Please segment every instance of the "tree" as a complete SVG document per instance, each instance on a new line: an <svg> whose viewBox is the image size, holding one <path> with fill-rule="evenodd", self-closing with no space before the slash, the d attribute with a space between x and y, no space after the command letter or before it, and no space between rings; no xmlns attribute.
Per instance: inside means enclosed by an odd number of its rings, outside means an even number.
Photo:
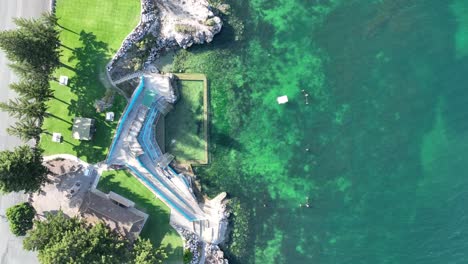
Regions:
<svg viewBox="0 0 468 264"><path fill-rule="evenodd" d="M47 107L44 102L29 99L25 97L21 97L14 100L10 99L7 103L3 102L0 102L0 109L4 111L9 113L13 117L21 118L26 117L35 120L39 120L41 123L44 118Z"/></svg>
<svg viewBox="0 0 468 264"><path fill-rule="evenodd" d="M38 251L38 255L40 262L44 264L54 263L125 263L146 264L161 263L166 256L164 252L160 249L156 250L148 240L138 240L133 244L128 240L115 233L102 223L99 223L93 226L87 224L82 220L75 218L69 218L60 211L56 214L48 214L45 221L35 221L33 229L28 232L28 235L23 242L23 245L26 250Z"/></svg>
<svg viewBox="0 0 468 264"><path fill-rule="evenodd" d="M50 73L61 64L59 60L60 54L58 48L60 44L59 37L59 32L55 29L56 19L53 14L46 14L38 19L32 19L18 18L14 19L14 23L17 25L17 29L9 30L0 32L0 46L5 52L9 60L19 62L26 62L32 65L33 67L42 69L50 74Z"/></svg>
<svg viewBox="0 0 468 264"><path fill-rule="evenodd" d="M33 226L33 219L36 213L35 209L28 203L22 203L11 207L6 210L6 216L9 222L10 230L17 236L24 236L27 230L30 230Z"/></svg>
<svg viewBox="0 0 468 264"><path fill-rule="evenodd" d="M116 233L112 231L106 226L101 222L89 228L88 236L89 246L88 254L85 259L84 263L94 263L98 261L105 263L122 263L122 259L126 262L129 256L129 252L128 249L130 245L129 241L124 239Z"/></svg>
<svg viewBox="0 0 468 264"><path fill-rule="evenodd" d="M78 221L79 225L75 225L73 229L62 234L55 232L52 235L58 238L56 243L49 244L39 252L38 256L41 263L117 263L128 263L128 241L123 240L115 233L109 230L103 223L99 223L91 227L87 226L84 222ZM68 220L64 221L77 221L72 219ZM33 229L30 233L34 233Z"/></svg>
<svg viewBox="0 0 468 264"><path fill-rule="evenodd" d="M23 242L23 246L26 250L35 251L40 251L45 249L49 247L54 244L60 243L64 234L73 232L78 229L80 229L83 224L79 219L75 218L69 218L60 211L56 214L48 214L45 221L34 221L34 228L28 232L28 235Z"/></svg>
<svg viewBox="0 0 468 264"><path fill-rule="evenodd" d="M48 169L43 165L42 150L36 148L32 148L28 146L20 146L11 151L10 150L0 151L0 192L6 193L13 192L24 191L27 193L31 193L39 190L44 183L47 182L47 177Z"/></svg>
<svg viewBox="0 0 468 264"><path fill-rule="evenodd" d="M163 263L163 260L167 258L167 254L161 249L155 249L151 243L148 239L144 239L138 238L135 242L133 247L132 254L132 263L139 264L148 264Z"/></svg>
<svg viewBox="0 0 468 264"><path fill-rule="evenodd" d="M26 142L32 139L36 140L37 143L40 139L40 134L43 133L43 130L38 124L35 120L29 119L25 119L27 120L22 120L15 122L16 123L8 128L7 129L7 133L13 136L15 136Z"/></svg>
<svg viewBox="0 0 468 264"><path fill-rule="evenodd" d="M22 79L25 80L43 80L41 79L49 80L50 78L50 73L41 68L37 68L26 62L13 62L8 65L10 69Z"/></svg>
<svg viewBox="0 0 468 264"><path fill-rule="evenodd" d="M193 253L189 250L191 249L185 249L184 251L183 258L183 262L186 263L190 263L193 259Z"/></svg>
<svg viewBox="0 0 468 264"><path fill-rule="evenodd" d="M10 88L18 93L19 95L28 99L34 99L39 102L45 101L53 97L53 92L50 87L48 79L43 78L38 80L32 80L30 79L26 81L21 81L18 83L14 83L10 84Z"/></svg>
<svg viewBox="0 0 468 264"><path fill-rule="evenodd" d="M4 50L9 60L14 62L8 66L19 75L22 80L18 83L11 84L10 88L19 94L20 98L6 102L0 102L0 109L7 112L11 116L21 119L14 125L7 129L8 133L19 137L23 140L35 139L37 146L42 132L41 128L47 109L46 101L53 97L53 92L50 86L49 81L52 73L60 64L59 37L59 33L56 29L57 19L54 14L43 14L39 19L16 18L13 22L17 25L17 29L2 31L0 33L0 48Z"/></svg>

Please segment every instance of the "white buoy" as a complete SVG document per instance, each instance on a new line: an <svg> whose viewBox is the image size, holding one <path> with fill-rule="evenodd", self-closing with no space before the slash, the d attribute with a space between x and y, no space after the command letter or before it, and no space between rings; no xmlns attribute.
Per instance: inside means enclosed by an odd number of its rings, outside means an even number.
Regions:
<svg viewBox="0 0 468 264"><path fill-rule="evenodd" d="M285 94L284 96L277 97L277 100L278 104L284 104L288 102L288 98Z"/></svg>

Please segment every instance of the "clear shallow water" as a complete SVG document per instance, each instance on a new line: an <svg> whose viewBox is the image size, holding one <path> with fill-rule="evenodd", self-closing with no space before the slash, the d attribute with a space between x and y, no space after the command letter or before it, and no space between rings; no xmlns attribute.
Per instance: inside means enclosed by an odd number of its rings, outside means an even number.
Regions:
<svg viewBox="0 0 468 264"><path fill-rule="evenodd" d="M234 3L234 13L245 22L244 34L235 42L232 36L236 31L228 27L210 46L195 48L177 59L177 67L189 71L207 73L211 83L212 131L212 166L198 169L205 191L212 193L224 189L242 201L247 211L251 213L249 250L241 262L270 263L466 263L468 242L468 217L466 206L468 193L468 2L463 0L445 1L427 0L349 1L253 0ZM281 106L276 104L276 96L287 94L291 102ZM311 208L300 208L299 204L305 202L305 196L310 198ZM310 95L308 106L301 89Z"/></svg>

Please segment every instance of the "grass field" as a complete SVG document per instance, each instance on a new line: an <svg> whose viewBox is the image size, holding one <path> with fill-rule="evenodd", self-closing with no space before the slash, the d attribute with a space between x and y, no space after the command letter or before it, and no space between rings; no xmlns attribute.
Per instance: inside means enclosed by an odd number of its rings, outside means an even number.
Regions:
<svg viewBox="0 0 468 264"><path fill-rule="evenodd" d="M105 192L113 191L128 198L136 203L137 208L149 214L149 218L145 225L141 235L146 238L150 239L155 246L161 246L166 249L169 254L169 258L167 262L172 263L180 263L182 259L183 249L182 239L174 229L169 225L170 209L131 174L125 170L109 171L103 173L98 185L98 189Z"/></svg>
<svg viewBox="0 0 468 264"><path fill-rule="evenodd" d="M204 82L199 80L179 80L180 94L180 99L176 104L174 110L170 112L165 118L165 147L166 151L174 155L177 161L181 163L200 164L207 164L207 136L206 138L207 129L204 111L205 106L204 103Z"/></svg>
<svg viewBox="0 0 468 264"><path fill-rule="evenodd" d="M56 12L61 30L60 38L62 43L62 54L61 61L63 65L54 75L58 78L61 74L70 77L69 86L61 86L55 81L51 85L55 93L55 98L48 103L50 116L46 118L43 127L47 132L41 137L41 145L45 150L45 155L64 153L75 155L89 162L97 162L105 159L118 120L126 104L124 97L116 95L113 108L108 111L115 111L116 117L114 122L106 122L103 114L97 114L94 105L95 100L102 98L105 93L105 89L99 80L99 74L104 72L105 65L118 48L125 37L138 24L140 8L140 0L132 0L118 1L112 0L57 0ZM71 131L74 116L95 118L97 131L92 141L79 141L72 138ZM63 143L55 143L51 141L51 135L55 131L63 134Z"/></svg>

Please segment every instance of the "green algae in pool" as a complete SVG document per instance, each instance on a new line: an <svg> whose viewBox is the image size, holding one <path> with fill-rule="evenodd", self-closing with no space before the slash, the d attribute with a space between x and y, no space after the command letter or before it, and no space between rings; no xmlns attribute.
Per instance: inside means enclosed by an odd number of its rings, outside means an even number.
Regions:
<svg viewBox="0 0 468 264"><path fill-rule="evenodd" d="M244 0L231 2L232 12L223 31L210 45L179 52L174 63L175 70L207 73L211 89L211 166L196 168L205 191L212 194L223 189L238 198L243 209L234 216L239 222L227 250L234 263L462 263L468 258L468 218L465 207L468 196L468 90L465 85L468 80L468 5L466 1L404 0L309 1L305 0ZM287 95L290 101L284 105L277 105L276 96ZM245 226L242 212L246 212L249 223ZM311 207L298 206L305 203L307 196ZM309 94L309 104L305 104L305 93Z"/></svg>

